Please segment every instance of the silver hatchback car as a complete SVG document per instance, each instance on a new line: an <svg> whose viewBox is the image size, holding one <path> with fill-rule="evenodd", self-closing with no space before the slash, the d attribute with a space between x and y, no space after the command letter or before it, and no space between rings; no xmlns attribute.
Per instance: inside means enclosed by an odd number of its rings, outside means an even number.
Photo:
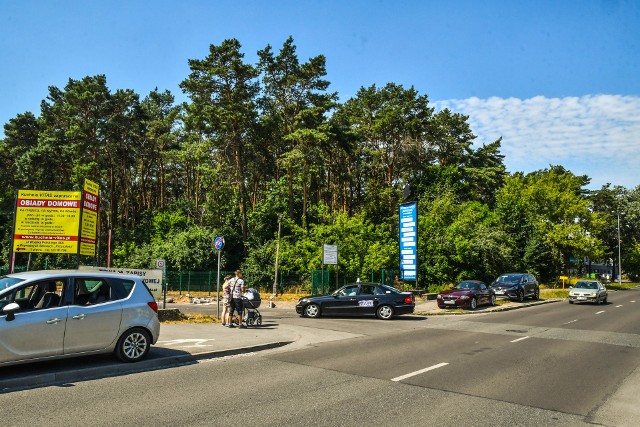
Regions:
<svg viewBox="0 0 640 427"><path fill-rule="evenodd" d="M112 273L79 271L48 270L13 274L0 277L0 366L49 359L112 352L121 360L127 362L136 362L146 357L152 344L157 342L160 330L160 325L157 314L158 306L149 290L139 277Z"/></svg>

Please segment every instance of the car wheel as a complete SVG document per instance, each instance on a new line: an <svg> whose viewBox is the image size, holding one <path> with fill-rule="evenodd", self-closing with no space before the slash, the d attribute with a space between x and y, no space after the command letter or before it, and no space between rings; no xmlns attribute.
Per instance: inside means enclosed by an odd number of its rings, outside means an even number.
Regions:
<svg viewBox="0 0 640 427"><path fill-rule="evenodd" d="M150 347L150 336L148 332L140 328L133 328L123 334L118 341L115 351L116 356L123 362L136 362L145 358L149 351Z"/></svg>
<svg viewBox="0 0 640 427"><path fill-rule="evenodd" d="M535 300L539 300L540 296L540 291L538 287L534 292L533 299Z"/></svg>
<svg viewBox="0 0 640 427"><path fill-rule="evenodd" d="M603 304L607 304L608 302L608 296L605 296L604 300L603 298Z"/></svg>
<svg viewBox="0 0 640 427"><path fill-rule="evenodd" d="M569 300L569 303L571 304L575 303L573 301Z"/></svg>
<svg viewBox="0 0 640 427"><path fill-rule="evenodd" d="M524 292L523 290L519 290L517 294L517 301L519 302L523 302L524 300Z"/></svg>
<svg viewBox="0 0 640 427"><path fill-rule="evenodd" d="M317 304L313 303L312 303L310 304L309 304L305 307L304 312L305 316L312 318L316 318L320 316L320 308Z"/></svg>
<svg viewBox="0 0 640 427"><path fill-rule="evenodd" d="M490 304L491 306L495 306L496 304L496 296L494 295L491 296L491 300Z"/></svg>
<svg viewBox="0 0 640 427"><path fill-rule="evenodd" d="M477 302L476 298L472 298L470 302L470 306L468 307L472 310L475 310L477 307Z"/></svg>
<svg viewBox="0 0 640 427"><path fill-rule="evenodd" d="M378 308L376 312L378 318L384 320L386 320L390 319L393 315L393 309L391 306L387 305L383 305L379 307Z"/></svg>
<svg viewBox="0 0 640 427"><path fill-rule="evenodd" d="M599 294L596 298L596 304L599 305L601 304L601 299Z"/></svg>

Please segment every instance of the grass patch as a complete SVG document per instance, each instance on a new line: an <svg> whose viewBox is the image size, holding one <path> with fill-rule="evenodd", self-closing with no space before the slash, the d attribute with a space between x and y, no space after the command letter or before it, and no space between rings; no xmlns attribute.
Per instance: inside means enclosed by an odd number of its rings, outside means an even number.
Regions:
<svg viewBox="0 0 640 427"><path fill-rule="evenodd" d="M178 320L172 320L164 321L161 323L170 324L196 324L215 323L219 323L219 319L215 316L202 314L192 313L194 314L183 314L182 319Z"/></svg>

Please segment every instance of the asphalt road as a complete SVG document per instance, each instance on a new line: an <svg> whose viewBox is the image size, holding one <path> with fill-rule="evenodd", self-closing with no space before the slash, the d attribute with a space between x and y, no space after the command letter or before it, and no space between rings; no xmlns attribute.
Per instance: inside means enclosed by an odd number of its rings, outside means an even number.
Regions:
<svg viewBox="0 0 640 427"><path fill-rule="evenodd" d="M547 304L513 311L464 316L402 317L392 321L344 318L305 319L282 309L277 319L279 323L347 334L349 338L234 357L212 359L185 366L3 394L3 416L10 425L208 425L248 424L271 425L426 425L505 426L640 425L640 289L612 293L606 305Z"/></svg>

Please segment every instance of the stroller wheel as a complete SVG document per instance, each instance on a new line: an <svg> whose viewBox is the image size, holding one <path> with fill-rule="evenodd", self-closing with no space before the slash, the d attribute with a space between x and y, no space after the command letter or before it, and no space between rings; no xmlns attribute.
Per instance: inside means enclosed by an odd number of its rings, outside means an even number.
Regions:
<svg viewBox="0 0 640 427"><path fill-rule="evenodd" d="M250 326L254 325L254 321L256 321L252 318L248 318L246 322L248 326Z"/></svg>
<svg viewBox="0 0 640 427"><path fill-rule="evenodd" d="M260 316L259 315L256 321L256 323L259 327L262 323L262 317Z"/></svg>

